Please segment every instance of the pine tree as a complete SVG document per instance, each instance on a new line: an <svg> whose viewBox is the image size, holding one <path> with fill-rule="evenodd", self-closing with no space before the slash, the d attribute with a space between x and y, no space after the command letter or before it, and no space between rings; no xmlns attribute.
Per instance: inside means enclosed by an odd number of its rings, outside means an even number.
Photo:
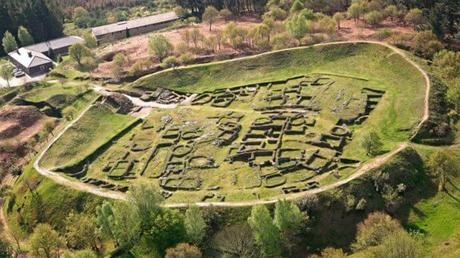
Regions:
<svg viewBox="0 0 460 258"><path fill-rule="evenodd" d="M204 220L201 212L199 208L195 206L191 206L193 207L188 208L185 214L184 224L189 240L190 241L195 244L200 244L204 237L206 232L206 224Z"/></svg>

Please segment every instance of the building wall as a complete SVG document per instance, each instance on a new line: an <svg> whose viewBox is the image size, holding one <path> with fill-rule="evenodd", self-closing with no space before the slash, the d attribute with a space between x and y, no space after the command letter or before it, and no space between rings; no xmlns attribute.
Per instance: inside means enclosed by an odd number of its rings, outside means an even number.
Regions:
<svg viewBox="0 0 460 258"><path fill-rule="evenodd" d="M42 75L47 73L52 69L53 65L53 63L51 62L35 67L28 68L24 66L11 57L10 60L16 67L17 68L22 70L27 74L32 77Z"/></svg>
<svg viewBox="0 0 460 258"><path fill-rule="evenodd" d="M144 34L162 29L167 27L171 25L176 21L174 20L175 21L170 21L162 23L154 24L141 27L133 28L124 31L112 33L105 34L96 36L96 41L97 39L98 44L108 43L125 38L139 35Z"/></svg>
<svg viewBox="0 0 460 258"><path fill-rule="evenodd" d="M28 71L26 71L27 74L32 77L45 74L49 72L52 69L53 65L51 62L38 66L29 68Z"/></svg>
<svg viewBox="0 0 460 258"><path fill-rule="evenodd" d="M148 33L150 32L159 30L167 27L173 24L174 22L175 21L172 21L163 23L148 25L146 26L129 29L129 37L134 36Z"/></svg>
<svg viewBox="0 0 460 258"><path fill-rule="evenodd" d="M98 44L104 43L108 43L113 41L123 39L127 37L127 31L125 30L121 31L112 33L105 34L96 36L96 41L97 39Z"/></svg>

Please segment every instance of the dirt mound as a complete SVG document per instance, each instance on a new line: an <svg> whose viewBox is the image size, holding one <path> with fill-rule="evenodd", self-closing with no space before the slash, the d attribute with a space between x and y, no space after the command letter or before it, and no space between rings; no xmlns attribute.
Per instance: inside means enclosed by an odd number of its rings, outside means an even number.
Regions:
<svg viewBox="0 0 460 258"><path fill-rule="evenodd" d="M0 127L0 139L9 139L17 136L21 134L25 131L37 124L38 122L44 118L43 114L35 107L6 107L0 110L0 124L3 124Z"/></svg>

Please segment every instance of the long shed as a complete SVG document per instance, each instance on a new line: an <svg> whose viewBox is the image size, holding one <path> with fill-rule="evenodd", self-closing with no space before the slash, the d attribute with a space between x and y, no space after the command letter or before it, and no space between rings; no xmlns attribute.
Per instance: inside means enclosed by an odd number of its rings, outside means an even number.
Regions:
<svg viewBox="0 0 460 258"><path fill-rule="evenodd" d="M180 18L174 12L169 12L160 14L146 17L144 17L132 20L115 23L92 28L92 32L98 43L98 44L111 42L115 40L118 40L138 35L143 34L162 29L170 25Z"/></svg>

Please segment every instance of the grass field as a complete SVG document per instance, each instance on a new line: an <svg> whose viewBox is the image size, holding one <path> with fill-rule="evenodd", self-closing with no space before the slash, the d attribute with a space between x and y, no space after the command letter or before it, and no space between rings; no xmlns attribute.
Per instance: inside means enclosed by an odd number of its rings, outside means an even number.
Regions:
<svg viewBox="0 0 460 258"><path fill-rule="evenodd" d="M104 105L97 105L90 108L90 110L74 125L52 146L43 158L42 163L45 167L55 169L61 167L66 167L78 164L86 157L92 153L98 148L134 122L135 118L128 116L114 113L111 109Z"/></svg>
<svg viewBox="0 0 460 258"><path fill-rule="evenodd" d="M351 174L355 169L346 167L339 175L328 173L317 176L313 168L308 172L301 170L281 176L275 175L277 170L265 166L272 159L264 154L254 160L261 168L256 171L241 162L228 162L230 150L245 144L247 134L260 134L256 138L271 132L260 130L248 131L256 119L267 120L267 115L259 109L280 101L275 98L267 105L266 96L284 95L290 101L306 96L308 105L321 111L308 111L304 116L305 121L294 129L309 128L302 136L286 135L282 137L282 145L290 160L302 154L303 159L317 149L325 160L315 159L312 167L321 167L326 160L334 160L336 156L365 161L370 159L360 145L365 132L376 131L382 139L385 151L389 151L401 142L410 139L411 131L422 117L425 88L423 76L409 63L386 47L368 44L344 44L344 45L291 49L246 58L169 70L144 77L124 88L150 91L163 87L182 92L218 94L215 90L256 83L262 85L255 94L250 86L246 87L231 104L223 108L208 104L192 105L182 105L172 110L155 109L146 120L153 127L145 130L142 125L138 125L99 155L89 167L88 176L119 184L129 184L150 179L160 184L163 179L158 178L166 165L171 172L164 188L190 189L185 191L176 190L168 202L200 201L212 189L219 188L218 192L225 195L227 201L264 198L282 194L281 187L259 187L286 184L298 187L304 184L305 178L312 176L320 185L332 183ZM55 143L42 160L42 164L48 168L66 167L79 163L129 123L127 117L100 111L91 110ZM376 103L375 107L363 124L349 125L354 138L346 140L347 144L341 153L312 146L309 141L318 141L323 133L328 133L340 119L352 117L362 111L368 95L363 91L367 87L385 92ZM229 146L217 147L215 143L220 121L239 124L242 130ZM318 77L325 82L319 86L309 84L297 93L296 87L305 80L313 83ZM170 156L174 148L185 150L193 145L192 152L184 158L180 155ZM183 175L181 166L192 164L191 156L199 166L209 166L204 169L188 169ZM299 79L291 79L284 83L267 86L272 80L284 80L300 75L306 76ZM272 140L263 144L267 151L282 146ZM187 140L176 135L180 130L180 135L199 134L196 139ZM241 118L217 118L230 111ZM155 152L155 147L165 142L170 147ZM171 122L161 126L165 118L170 118ZM306 126L312 117L315 121L314 125ZM259 144L255 138L251 138L252 144Z"/></svg>
<svg viewBox="0 0 460 258"><path fill-rule="evenodd" d="M378 45L361 43L316 47L309 47L263 54L252 57L201 65L194 65L161 72L146 76L133 83L127 88L136 88L153 89L157 87L164 87L179 91L196 93L213 89L287 78L292 76L314 72L325 73L368 79L369 85L387 90L385 100L385 116L375 116L371 123L381 131L383 136L390 140L402 140L407 138L407 130L412 129L423 114L424 83L422 75L411 65L400 56L388 48Z"/></svg>

